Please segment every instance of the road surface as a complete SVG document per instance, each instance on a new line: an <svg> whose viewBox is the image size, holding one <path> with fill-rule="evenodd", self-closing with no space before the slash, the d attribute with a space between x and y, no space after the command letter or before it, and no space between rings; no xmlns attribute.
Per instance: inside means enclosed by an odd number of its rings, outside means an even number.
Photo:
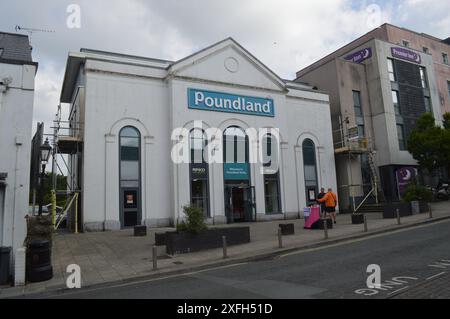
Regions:
<svg viewBox="0 0 450 319"><path fill-rule="evenodd" d="M82 289L55 295L50 293L36 295L32 298L154 298L200 299L217 298L233 299L262 298L424 298L450 298L450 220L429 225L426 225L389 234L379 235L356 241L278 256L272 259L228 266L194 273L94 289ZM367 267L372 264L380 265L382 286L369 289L366 284L368 276Z"/></svg>

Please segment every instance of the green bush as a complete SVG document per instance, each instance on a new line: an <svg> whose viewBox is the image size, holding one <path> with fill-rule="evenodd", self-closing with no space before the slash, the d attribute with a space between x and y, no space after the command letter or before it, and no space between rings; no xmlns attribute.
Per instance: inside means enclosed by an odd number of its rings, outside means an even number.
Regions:
<svg viewBox="0 0 450 319"><path fill-rule="evenodd" d="M406 189L405 194L403 197L403 202L420 201L425 201L429 202L432 201L432 192L425 187L417 184L410 184Z"/></svg>
<svg viewBox="0 0 450 319"><path fill-rule="evenodd" d="M197 234L207 229L207 225L206 225L202 211L198 207L191 205L183 206L183 210L186 216L186 221L181 223L177 224L177 231L187 231L194 234Z"/></svg>

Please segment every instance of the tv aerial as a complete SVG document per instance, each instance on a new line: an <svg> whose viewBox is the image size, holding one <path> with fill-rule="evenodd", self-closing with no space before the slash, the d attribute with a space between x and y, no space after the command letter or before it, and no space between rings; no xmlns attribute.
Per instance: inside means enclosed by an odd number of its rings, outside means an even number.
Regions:
<svg viewBox="0 0 450 319"><path fill-rule="evenodd" d="M42 33L55 33L55 31L53 30L42 29L34 28L30 28L24 27L17 25L15 26L15 30L16 32L20 31L24 31L28 33L29 33L30 41L31 44L31 40L33 33L39 32Z"/></svg>

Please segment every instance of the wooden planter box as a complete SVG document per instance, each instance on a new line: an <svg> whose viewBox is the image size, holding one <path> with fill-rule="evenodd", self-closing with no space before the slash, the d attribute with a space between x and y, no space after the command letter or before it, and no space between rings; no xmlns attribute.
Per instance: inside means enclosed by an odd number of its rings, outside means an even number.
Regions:
<svg viewBox="0 0 450 319"><path fill-rule="evenodd" d="M226 228L214 228L203 231L198 234L194 234L187 232L167 232L163 234L155 234L155 245L165 245L167 254L171 255L178 254L187 253L205 250L219 248L223 246L222 237L226 235L227 241L227 246L243 244L250 242L250 227L228 227Z"/></svg>
<svg viewBox="0 0 450 319"><path fill-rule="evenodd" d="M147 236L147 227L145 226L135 226L134 229L134 236L137 237L143 237Z"/></svg>
<svg viewBox="0 0 450 319"><path fill-rule="evenodd" d="M281 232L283 236L292 235L296 234L295 233L294 224L279 224L280 229L281 227Z"/></svg>
<svg viewBox="0 0 450 319"><path fill-rule="evenodd" d="M397 203L388 203L384 205L383 210L383 218L388 219L392 219L397 218L396 210L399 209L400 217L412 216L411 203L407 202L408 203L399 202Z"/></svg>
<svg viewBox="0 0 450 319"><path fill-rule="evenodd" d="M351 218L352 220L352 224L357 225L363 224L364 222L364 214L352 214Z"/></svg>
<svg viewBox="0 0 450 319"><path fill-rule="evenodd" d="M420 209L420 213L425 213L429 212L429 207L428 202L424 201L420 201L419 204Z"/></svg>

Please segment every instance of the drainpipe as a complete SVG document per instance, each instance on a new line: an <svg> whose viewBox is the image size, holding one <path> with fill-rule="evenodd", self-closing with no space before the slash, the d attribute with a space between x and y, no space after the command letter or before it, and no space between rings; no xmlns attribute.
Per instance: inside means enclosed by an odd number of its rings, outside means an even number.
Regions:
<svg viewBox="0 0 450 319"><path fill-rule="evenodd" d="M6 93L9 88L9 86L12 82L12 78L10 77L5 77L7 78L3 78L0 82L0 113L2 109L3 99L3 94Z"/></svg>
<svg viewBox="0 0 450 319"><path fill-rule="evenodd" d="M0 82L0 114L2 110L3 98L3 94L6 92L7 88L4 84L3 86L3 82Z"/></svg>

